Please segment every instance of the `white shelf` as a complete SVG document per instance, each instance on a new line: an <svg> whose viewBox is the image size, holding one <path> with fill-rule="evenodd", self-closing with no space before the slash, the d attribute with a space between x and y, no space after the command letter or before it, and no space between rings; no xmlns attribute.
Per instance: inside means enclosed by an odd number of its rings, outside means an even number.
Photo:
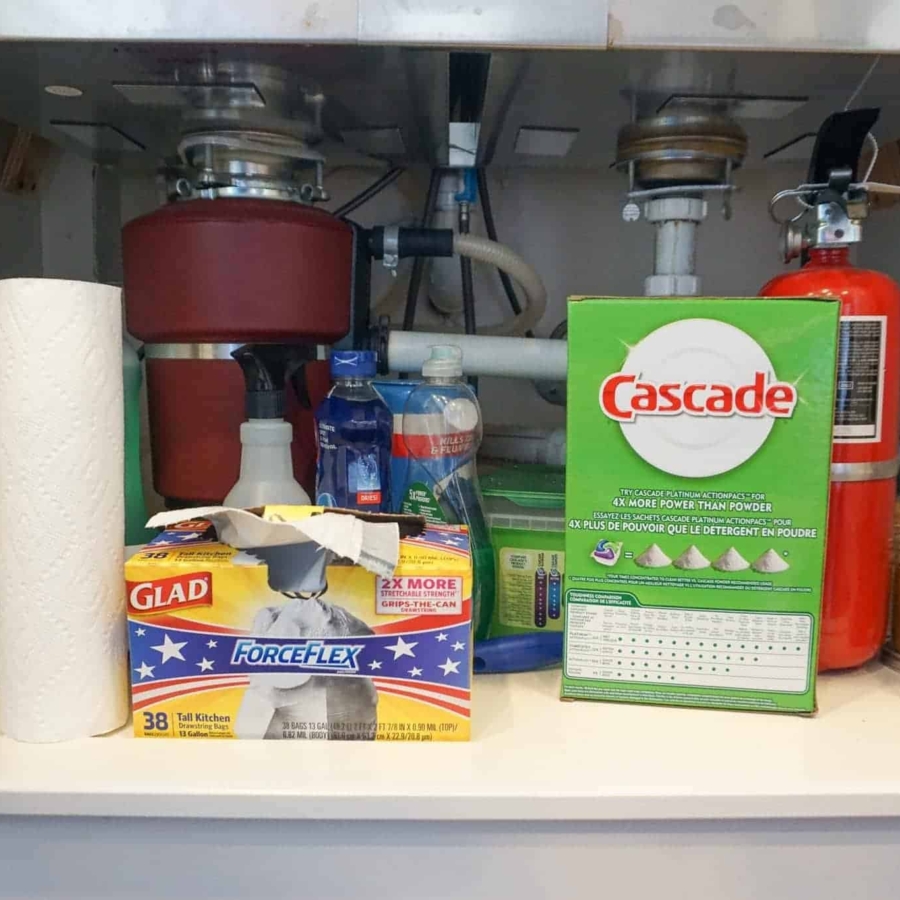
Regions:
<svg viewBox="0 0 900 900"><path fill-rule="evenodd" d="M0 814L300 819L517 820L605 820L863 817L900 816L900 675L875 663L863 671L822 678L818 712L816 718L558 701L559 672L476 679L474 740L467 744L391 744L136 740L126 730L110 736L55 745L26 745L0 737Z"/></svg>

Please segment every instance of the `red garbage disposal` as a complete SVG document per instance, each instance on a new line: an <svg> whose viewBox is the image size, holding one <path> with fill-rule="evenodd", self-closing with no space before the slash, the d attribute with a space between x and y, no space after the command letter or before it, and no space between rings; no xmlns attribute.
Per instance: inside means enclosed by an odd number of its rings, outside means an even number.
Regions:
<svg viewBox="0 0 900 900"><path fill-rule="evenodd" d="M827 548L819 656L820 671L856 667L876 656L886 636L890 588L893 513L896 489L900 389L900 287L883 273L856 268L850 262L848 245L861 239L860 219L865 215L865 195L850 183L864 139L877 118L878 110L857 110L830 117L819 132L808 182L821 185L817 192L802 192L812 210L804 229L789 229L786 258L807 251L808 259L799 271L773 278L761 291L762 296L825 296L841 299L841 314ZM820 161L829 161L825 172Z"/></svg>
<svg viewBox="0 0 900 900"><path fill-rule="evenodd" d="M123 230L124 295L128 330L146 344L149 410L155 488L171 505L220 502L238 478L240 456L239 427L244 418L244 386L240 367L229 354L244 342L327 345L340 340L350 329L354 244L352 227L328 214L291 201L237 197L179 201L128 223ZM314 489L315 445L312 413L301 405L289 387L287 416L294 426L295 477L310 493ZM314 362L305 367L310 399L314 408L328 390L327 363Z"/></svg>

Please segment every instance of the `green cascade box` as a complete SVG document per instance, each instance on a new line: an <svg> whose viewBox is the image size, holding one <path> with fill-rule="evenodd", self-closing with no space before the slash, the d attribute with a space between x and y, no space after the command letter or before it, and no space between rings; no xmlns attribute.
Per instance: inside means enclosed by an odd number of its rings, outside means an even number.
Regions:
<svg viewBox="0 0 900 900"><path fill-rule="evenodd" d="M813 713L829 486L839 301L826 299L572 298L569 305L563 698L804 713Z"/></svg>

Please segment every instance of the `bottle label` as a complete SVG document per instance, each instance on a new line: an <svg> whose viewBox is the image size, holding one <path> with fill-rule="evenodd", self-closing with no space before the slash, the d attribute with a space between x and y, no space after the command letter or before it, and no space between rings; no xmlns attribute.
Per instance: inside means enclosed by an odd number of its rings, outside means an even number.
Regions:
<svg viewBox="0 0 900 900"><path fill-rule="evenodd" d="M348 467L347 478L350 495L355 498L356 506L380 506L382 499L382 494L379 473L379 462L377 452L358 453L348 461Z"/></svg>
<svg viewBox="0 0 900 900"><path fill-rule="evenodd" d="M447 522L447 518L437 499L429 486L423 482L417 481L408 485L403 498L400 511L404 514L423 516L429 524L439 524Z"/></svg>
<svg viewBox="0 0 900 900"><path fill-rule="evenodd" d="M837 383L835 399L834 443L878 443L881 439L887 316L841 316L839 337Z"/></svg>
<svg viewBox="0 0 900 900"><path fill-rule="evenodd" d="M471 431L457 431L448 433L418 434L403 434L403 440L407 454L419 459L429 459L447 457L466 456L473 453L475 448L475 433Z"/></svg>

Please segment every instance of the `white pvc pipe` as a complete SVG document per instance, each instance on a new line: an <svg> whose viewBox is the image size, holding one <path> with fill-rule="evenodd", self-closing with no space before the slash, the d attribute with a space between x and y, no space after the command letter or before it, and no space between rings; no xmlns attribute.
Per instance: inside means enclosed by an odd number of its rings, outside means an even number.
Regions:
<svg viewBox="0 0 900 900"><path fill-rule="evenodd" d="M654 275L693 275L695 271L696 233L698 222L670 220L657 225Z"/></svg>
<svg viewBox="0 0 900 900"><path fill-rule="evenodd" d="M553 465L565 465L566 457L566 433L564 427L554 428L529 428L514 426L499 426L485 425L479 452L481 456L498 460L521 463Z"/></svg>
<svg viewBox="0 0 900 900"><path fill-rule="evenodd" d="M397 331L391 331L388 343L388 368L394 373L417 373L421 371L422 364L430 355L430 347L440 344L451 344L459 347L463 354L463 371L468 375L498 376L536 380L565 381L567 366L567 342L563 340Z"/></svg>

